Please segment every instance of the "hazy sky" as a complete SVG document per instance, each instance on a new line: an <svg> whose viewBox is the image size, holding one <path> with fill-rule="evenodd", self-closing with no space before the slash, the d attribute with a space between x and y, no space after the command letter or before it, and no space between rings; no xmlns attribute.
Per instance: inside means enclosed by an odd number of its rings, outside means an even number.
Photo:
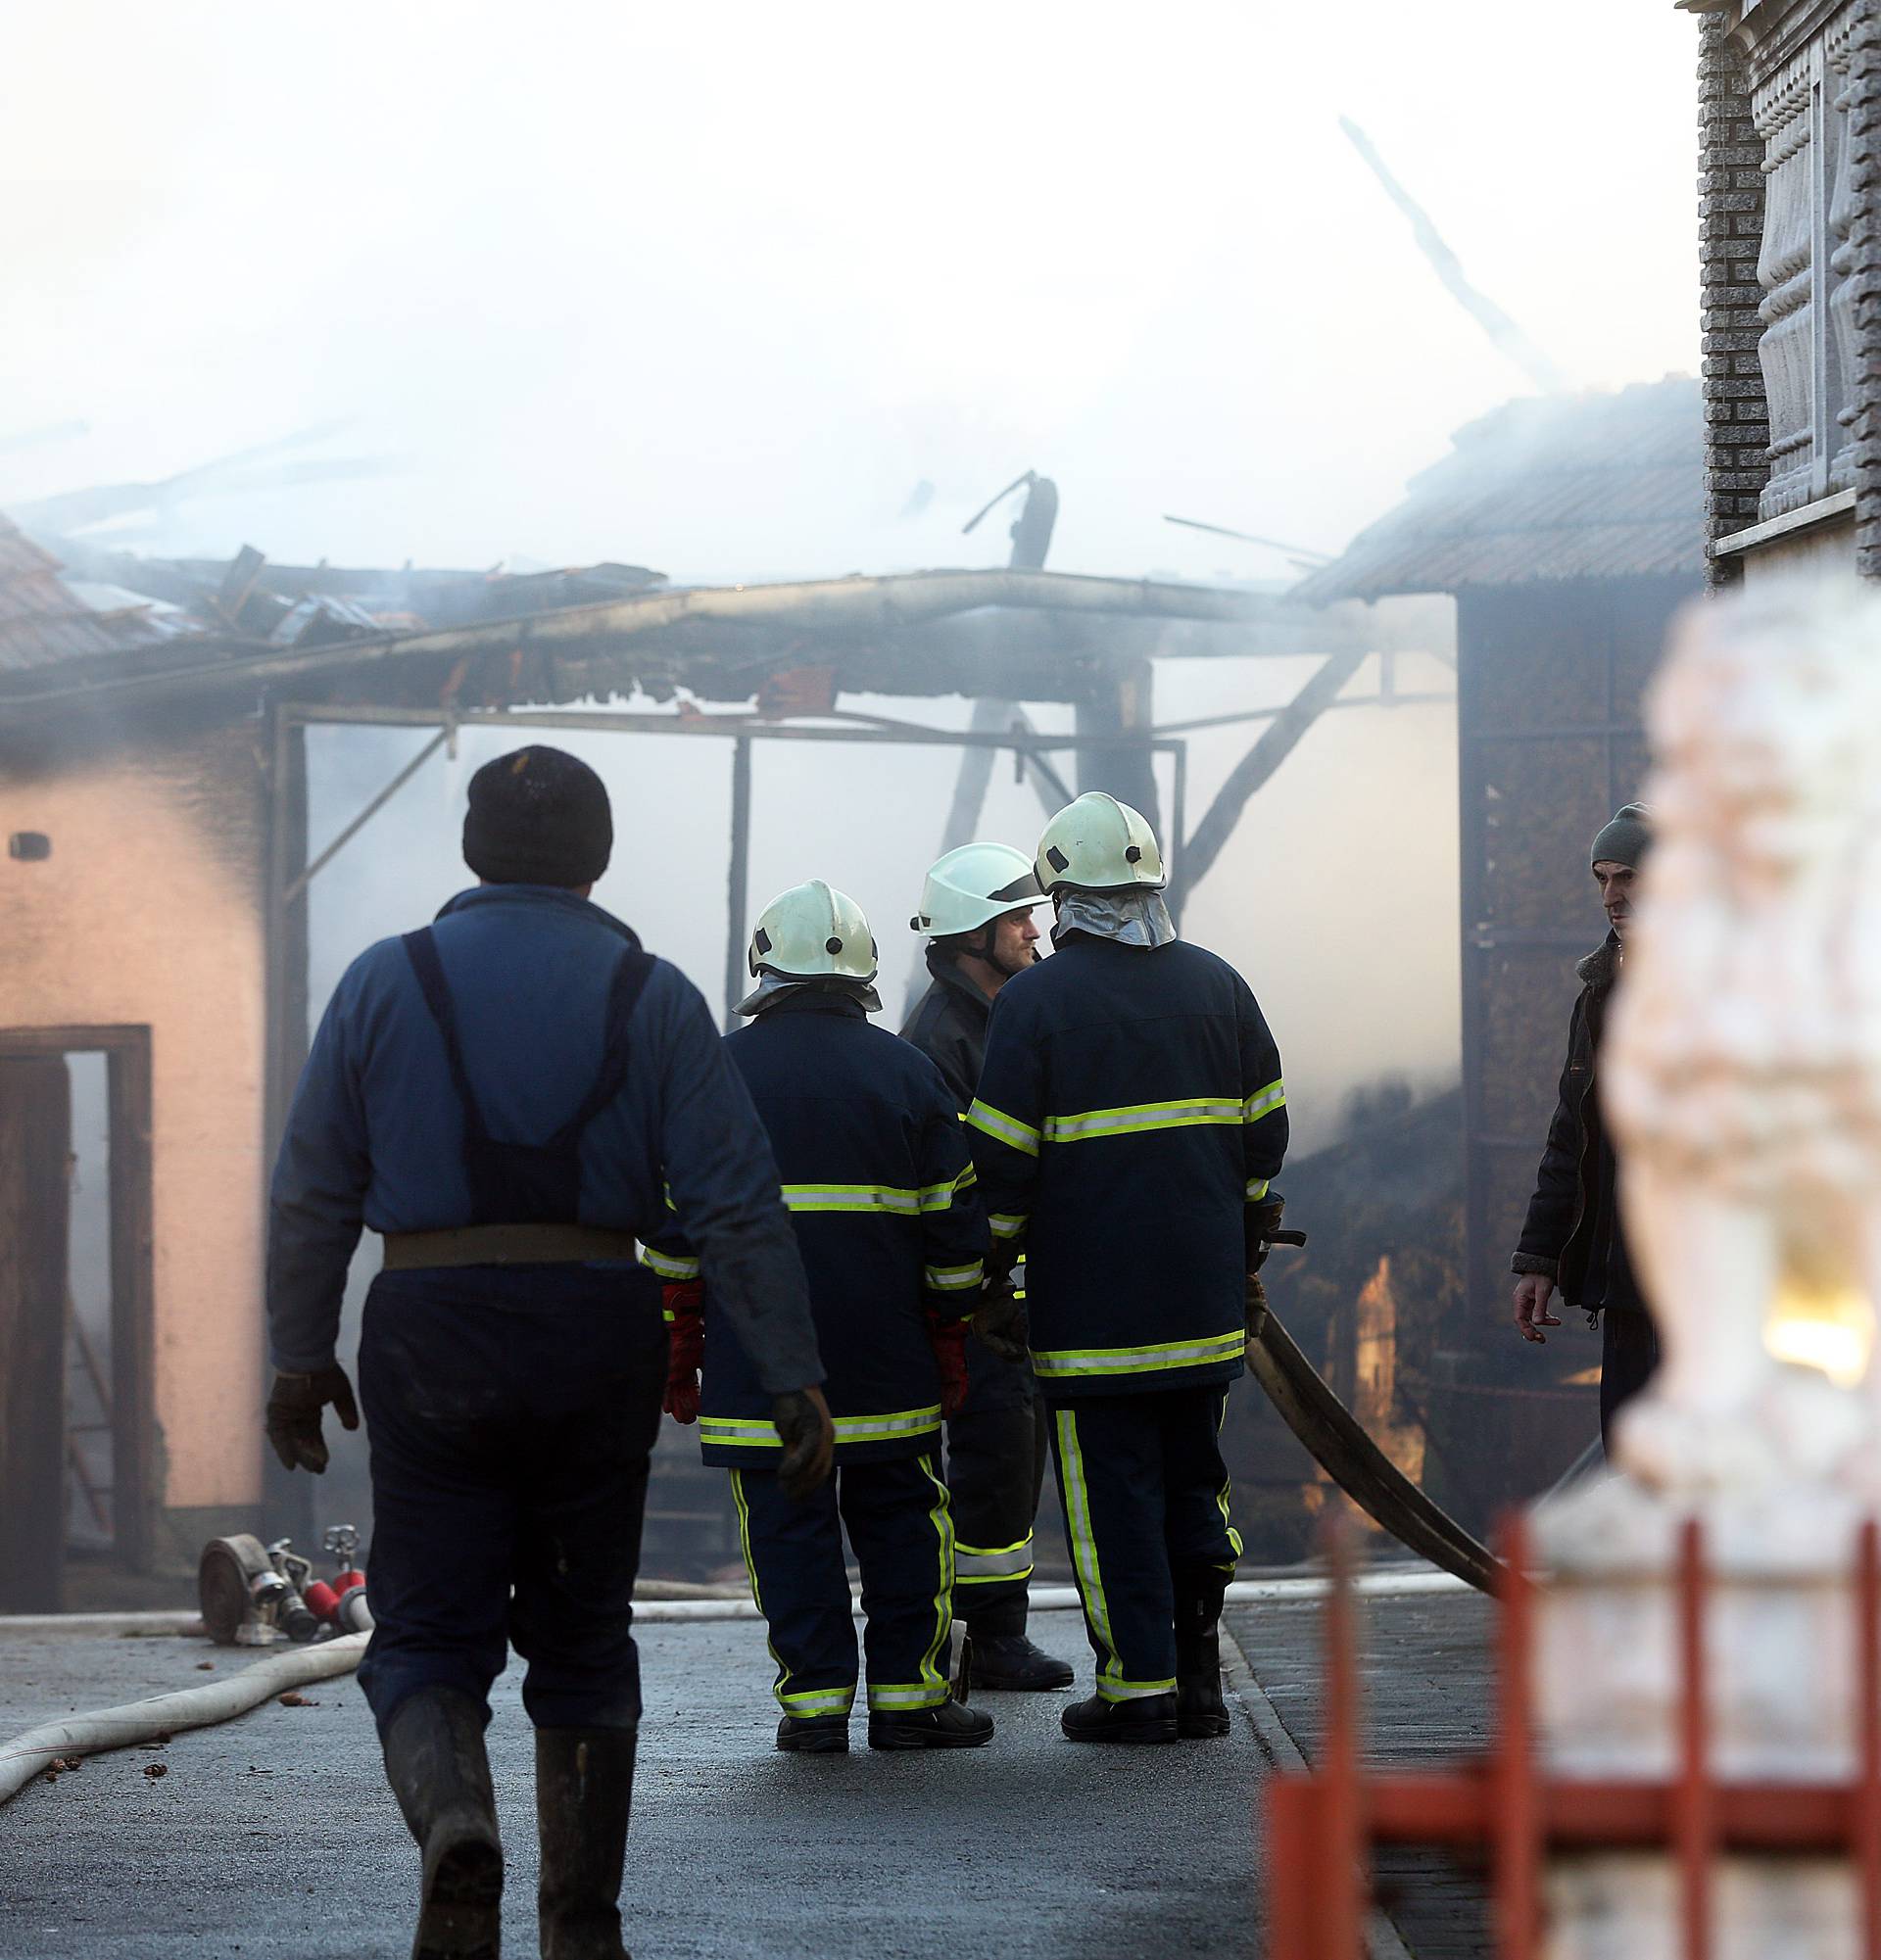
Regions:
<svg viewBox="0 0 1881 1960"><path fill-rule="evenodd" d="M999 527L958 541L961 518L1025 466L1054 473L1065 499L1055 562L1081 570L1279 571L1278 561L1164 527L1170 509L1332 549L1386 504L1459 423L1526 386L1443 293L1336 122L1358 120L1482 284L1577 381L1608 386L1695 364L1694 23L1664 0L1585 0L1571 11L1493 0L903 6L334 4L318 10L67 0L0 28L0 430L84 417L89 439L0 457L0 502L107 477L153 478L310 424L346 420L329 452L400 458L399 474L187 508L158 545L374 561L636 558L689 579L1000 559ZM925 522L894 521L921 478L939 490Z"/></svg>
<svg viewBox="0 0 1881 1960"><path fill-rule="evenodd" d="M1611 387L1696 365L1695 25L1666 0L1584 0L1571 10L1498 0L896 6L335 4L318 10L70 0L0 28L0 434L82 417L87 437L0 454L0 505L100 480L154 479L312 425L345 424L308 454L381 456L396 466L359 481L195 500L128 530L139 549L370 563L638 560L692 581L1004 561L1003 520L961 540L963 517L1024 467L1053 474L1063 495L1054 567L1123 574L1284 576L1277 555L1165 526L1170 510L1335 550L1446 449L1451 430L1529 385L1459 311L1337 124L1359 120L1482 286L1578 384ZM1439 1080L1457 1055L1455 741L1447 708L1329 716L1257 803L1190 912L1189 929L1244 965L1280 1031L1304 1129L1322 1136L1342 1090L1392 1065ZM902 928L941 824L951 758L763 751L752 899L810 874L849 881L874 913L897 990L915 949ZM603 894L720 994L725 753L716 743L601 745L631 837ZM464 761L415 785L324 884L315 910L316 1002L346 955L450 890ZM1233 662L1163 672L1164 715L1258 705L1299 685L1299 663ZM409 737L315 744L314 841L395 766ZM1190 822L1249 738L1233 730L1195 742ZM1030 844L1038 811L1001 769L985 829ZM922 479L936 487L924 515L900 515Z"/></svg>

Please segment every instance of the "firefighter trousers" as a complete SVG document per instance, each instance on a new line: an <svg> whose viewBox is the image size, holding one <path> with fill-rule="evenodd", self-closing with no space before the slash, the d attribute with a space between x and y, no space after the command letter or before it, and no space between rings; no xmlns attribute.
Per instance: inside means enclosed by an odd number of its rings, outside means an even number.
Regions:
<svg viewBox="0 0 1881 1960"><path fill-rule="evenodd" d="M978 1638L1023 1636L1027 1626L1028 1585L1033 1569L1033 1531L1049 1445L1046 1415L1042 1403L1031 1398L1006 1406L975 1410L970 1404L946 1423L946 1475L956 1535L956 1612Z"/></svg>
<svg viewBox="0 0 1881 1960"><path fill-rule="evenodd" d="M773 1471L759 1468L730 1470L742 1545L755 1603L768 1624L770 1650L779 1667L773 1693L786 1715L808 1717L848 1713L859 1680L857 1644L843 1546L844 1527L860 1567L869 1709L896 1712L937 1706L946 1700L955 1545L946 1490L929 1454L920 1456L838 1463L829 1480L801 1504L785 1496Z"/></svg>
<svg viewBox="0 0 1881 1960"><path fill-rule="evenodd" d="M1242 1549L1230 1517L1230 1479L1217 1440L1227 1404L1227 1385L1220 1382L1157 1392L1083 1398L1050 1405L1054 1463L1076 1580L1097 1667L1096 1691L1105 1700L1120 1701L1174 1691L1177 1671L1176 1616L1179 1599L1218 1601Z"/></svg>
<svg viewBox="0 0 1881 1960"><path fill-rule="evenodd" d="M639 1661L630 1626L651 1448L657 1433L667 1350L655 1280L635 1268L567 1267L381 1273L367 1297L360 1355L361 1396L370 1443L373 1524L367 1566L375 1628L358 1675L381 1734L405 1697L421 1686L448 1685L483 1702L512 1645L527 1663L522 1701L538 1727L634 1729L641 1711Z"/></svg>

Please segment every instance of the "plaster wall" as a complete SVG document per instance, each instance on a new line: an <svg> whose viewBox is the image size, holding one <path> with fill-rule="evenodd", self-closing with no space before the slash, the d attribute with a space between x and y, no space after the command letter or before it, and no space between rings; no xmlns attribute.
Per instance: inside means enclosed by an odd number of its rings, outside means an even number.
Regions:
<svg viewBox="0 0 1881 1960"><path fill-rule="evenodd" d="M158 744L141 741L40 764L0 763L0 837L34 831L51 837L51 858L37 863L0 856L0 1028L138 1024L152 1029L155 1403L159 1504L167 1508L252 1506L261 1499L261 1449L265 965L260 894L263 784L252 731L243 725Z"/></svg>

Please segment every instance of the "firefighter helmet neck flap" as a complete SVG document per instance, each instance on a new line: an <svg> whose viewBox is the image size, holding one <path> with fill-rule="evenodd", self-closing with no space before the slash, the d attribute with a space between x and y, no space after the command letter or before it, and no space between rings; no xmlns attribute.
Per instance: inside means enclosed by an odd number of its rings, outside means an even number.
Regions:
<svg viewBox="0 0 1881 1960"><path fill-rule="evenodd" d="M1085 792L1050 820L1040 837L1035 869L1039 885L1052 895L1064 888L1100 892L1164 888L1166 876L1159 844L1147 821L1135 810L1101 791Z"/></svg>
<svg viewBox="0 0 1881 1960"><path fill-rule="evenodd" d="M1041 901L1044 895L1030 858L1012 846L994 842L971 842L946 852L928 870L919 910L910 921L911 929L937 939L975 931L1012 912L1024 910Z"/></svg>
<svg viewBox="0 0 1881 1960"><path fill-rule="evenodd" d="M739 1005L739 1013L753 1014L784 990L804 985L833 987L853 993L873 1013L880 1004L873 985L879 966L878 950L865 915L853 899L819 879L794 887L775 897L762 911L748 946L748 965L760 985Z"/></svg>

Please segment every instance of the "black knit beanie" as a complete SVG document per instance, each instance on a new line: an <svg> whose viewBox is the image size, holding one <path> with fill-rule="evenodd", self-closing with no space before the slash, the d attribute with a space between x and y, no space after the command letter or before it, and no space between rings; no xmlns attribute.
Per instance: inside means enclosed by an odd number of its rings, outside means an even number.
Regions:
<svg viewBox="0 0 1881 1960"><path fill-rule="evenodd" d="M1650 848L1653 838L1651 810L1646 805L1635 802L1623 806L1597 835L1591 847L1590 865L1607 860L1638 870Z"/></svg>
<svg viewBox="0 0 1881 1960"><path fill-rule="evenodd" d="M552 746L532 745L499 757L481 767L471 779L461 843L467 867L487 882L575 887L593 884L606 870L614 838L608 795L599 775L580 759Z"/></svg>

